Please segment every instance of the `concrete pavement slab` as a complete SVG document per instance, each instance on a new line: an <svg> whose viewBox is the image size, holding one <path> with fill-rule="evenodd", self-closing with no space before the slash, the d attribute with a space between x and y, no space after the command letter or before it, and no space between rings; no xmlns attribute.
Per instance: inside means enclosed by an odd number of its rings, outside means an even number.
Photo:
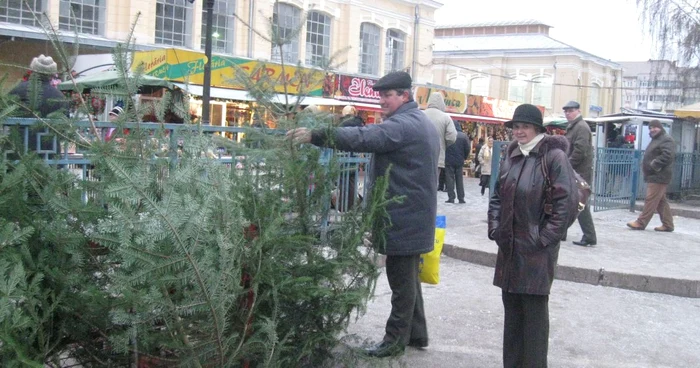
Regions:
<svg viewBox="0 0 700 368"><path fill-rule="evenodd" d="M549 306L550 316L549 366L555 368L594 368L700 367L700 350L697 346L697 339L700 334L700 324L696 323L696 317L700 311L700 299L684 298L661 294L646 293L556 280L553 285ZM441 260L441 279L438 285L422 285L430 338L429 347L424 350L407 348L405 355L397 359L380 359L359 366L364 367L421 367L478 368L501 367L503 310L500 289L492 286L493 269L443 256ZM379 279L374 298L370 301L366 314L349 326L348 333L378 341L383 337L385 323L390 311L390 292L384 273Z"/></svg>
<svg viewBox="0 0 700 368"><path fill-rule="evenodd" d="M592 247L582 247L574 245L570 242L581 238L580 226L576 222L569 230L568 239L561 244L557 277L565 280L692 297L700 297L700 269L696 265L700 263L700 219L674 216L675 231L671 233L661 233L653 231L653 227L661 225L657 215L645 231L636 231L628 229L625 224L635 219L637 214L626 210L611 210L593 213L598 239L597 245ZM495 265L496 244L487 238L487 224L488 192L482 197L479 192L478 179L465 178L465 204L446 204L447 193L438 191L438 213L447 216L447 224L444 254L460 259L489 266Z"/></svg>

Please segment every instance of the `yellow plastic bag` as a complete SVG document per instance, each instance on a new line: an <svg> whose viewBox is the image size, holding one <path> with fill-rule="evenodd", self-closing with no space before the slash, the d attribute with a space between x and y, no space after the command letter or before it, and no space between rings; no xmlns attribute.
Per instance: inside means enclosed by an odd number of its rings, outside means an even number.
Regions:
<svg viewBox="0 0 700 368"><path fill-rule="evenodd" d="M421 255L421 259L419 267L419 275L421 282L429 284L439 284L439 263L444 241L446 226L446 217L442 215L436 217L435 243L433 251Z"/></svg>

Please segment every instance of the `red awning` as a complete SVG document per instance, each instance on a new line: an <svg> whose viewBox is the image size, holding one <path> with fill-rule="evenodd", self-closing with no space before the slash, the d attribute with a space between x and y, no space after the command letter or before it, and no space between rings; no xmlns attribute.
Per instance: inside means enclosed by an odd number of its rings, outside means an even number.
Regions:
<svg viewBox="0 0 700 368"><path fill-rule="evenodd" d="M379 104L364 103L347 101L347 104L350 105L354 106L359 110L369 111L374 112L381 112L381 108Z"/></svg>
<svg viewBox="0 0 700 368"><path fill-rule="evenodd" d="M482 116L465 114L451 113L447 113L452 119L459 120L484 123L487 124L501 125L505 122L509 120L509 119Z"/></svg>

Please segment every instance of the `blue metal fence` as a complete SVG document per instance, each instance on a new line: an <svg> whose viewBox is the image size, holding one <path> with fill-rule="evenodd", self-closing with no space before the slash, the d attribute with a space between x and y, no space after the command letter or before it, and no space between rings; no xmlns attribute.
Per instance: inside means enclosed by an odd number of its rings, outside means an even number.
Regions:
<svg viewBox="0 0 700 368"><path fill-rule="evenodd" d="M2 121L2 134L15 134L22 143L22 153L35 152L48 164L73 172L81 180L95 180L90 159L80 144L76 145L73 140L62 136L59 129L52 129L35 119L9 118ZM328 218L320 219L323 234L350 209L356 205L364 205L361 199L366 198L369 176L364 174L370 171L371 155L364 153L349 153L324 148L320 161L325 164L332 162L340 166L335 189L325 205L327 209L336 209L328 212ZM177 146L183 134L200 129L204 132L223 136L248 132L251 128L149 123L126 123L118 128L140 129L146 131L167 131L170 142L169 152L176 161ZM213 153L217 161L234 169L246 161L246 157L227 152L223 147ZM75 132L87 143L96 140L88 121L71 122L70 129ZM96 122L97 133L103 139L109 129L117 128L115 124L108 122ZM4 158L12 160L15 152L3 149ZM276 130L267 130L271 135L284 133ZM89 194L85 192L84 200L88 200Z"/></svg>

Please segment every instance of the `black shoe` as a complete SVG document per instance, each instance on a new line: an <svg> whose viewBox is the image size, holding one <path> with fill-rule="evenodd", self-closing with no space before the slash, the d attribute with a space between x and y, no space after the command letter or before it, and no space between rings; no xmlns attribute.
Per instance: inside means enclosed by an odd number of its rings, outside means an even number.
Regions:
<svg viewBox="0 0 700 368"><path fill-rule="evenodd" d="M466 202L463 200L459 200L460 205L461 204L465 204Z"/></svg>
<svg viewBox="0 0 700 368"><path fill-rule="evenodd" d="M587 240L588 239L582 239L579 241L573 241L572 243L576 245L583 246L591 246L596 245L596 242Z"/></svg>
<svg viewBox="0 0 700 368"><path fill-rule="evenodd" d="M404 353L405 346L399 343L393 342L383 341L383 342L372 347L365 349L365 354L372 357L382 358L387 357L398 356Z"/></svg>
<svg viewBox="0 0 700 368"><path fill-rule="evenodd" d="M445 203L454 203L454 200L447 199L449 200L445 201Z"/></svg>
<svg viewBox="0 0 700 368"><path fill-rule="evenodd" d="M410 347L418 348L422 349L428 347L428 339L426 338L417 338L415 339L410 339L408 345Z"/></svg>

